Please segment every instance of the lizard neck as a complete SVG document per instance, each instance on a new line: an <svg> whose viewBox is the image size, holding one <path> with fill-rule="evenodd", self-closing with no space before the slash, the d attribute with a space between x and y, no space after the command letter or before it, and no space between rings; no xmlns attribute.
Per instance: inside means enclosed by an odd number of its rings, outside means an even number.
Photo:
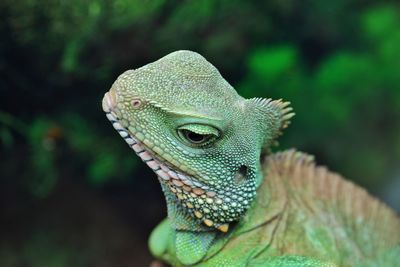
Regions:
<svg viewBox="0 0 400 267"><path fill-rule="evenodd" d="M213 231L216 230L205 226L198 220L194 219L192 215L185 209L183 208L175 194L172 194L165 184L160 181L161 186L165 196L167 205L168 218L172 229L176 231L206 232Z"/></svg>

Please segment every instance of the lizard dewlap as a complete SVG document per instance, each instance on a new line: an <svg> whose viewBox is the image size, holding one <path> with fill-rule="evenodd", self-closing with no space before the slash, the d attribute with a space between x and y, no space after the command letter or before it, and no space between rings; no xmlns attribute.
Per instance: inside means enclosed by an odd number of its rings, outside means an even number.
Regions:
<svg viewBox="0 0 400 267"><path fill-rule="evenodd" d="M348 210L340 205L354 200L333 200L326 202L311 201L322 188L315 186L316 168L306 155L292 151L272 156L261 165L260 156L288 125L293 114L288 102L258 98L246 99L240 96L211 63L199 54L191 51L177 51L140 68L127 71L120 75L103 98L102 107L113 126L132 149L158 177L167 202L168 220L160 224L154 231L150 239L150 248L155 256L175 266L189 265L218 266L286 266L285 264L298 264L293 266L335 266L346 261L341 256L352 246L345 242L338 246L331 220L325 221L330 216L347 215ZM366 194L361 189L355 188L355 195L359 194L360 201L366 200L384 208L382 212L388 226L399 231L399 221L391 211ZM382 229L374 224L365 223L361 231L353 234L369 238L375 237L370 232ZM329 180L338 182L324 194L328 195L339 185L346 189L353 185L336 177ZM396 244L400 239L385 232L386 244ZM358 209L354 214L360 222L368 216ZM308 210L324 215L317 218L307 215ZM376 254L382 250L374 248L369 253ZM393 247L393 253L398 253L398 247ZM325 176L334 175L324 172ZM326 214L328 210L334 214Z"/></svg>

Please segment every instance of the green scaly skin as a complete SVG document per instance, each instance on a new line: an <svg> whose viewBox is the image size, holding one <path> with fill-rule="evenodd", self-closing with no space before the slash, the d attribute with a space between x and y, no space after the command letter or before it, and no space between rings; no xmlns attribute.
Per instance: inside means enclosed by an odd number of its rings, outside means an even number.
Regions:
<svg viewBox="0 0 400 267"><path fill-rule="evenodd" d="M388 267L400 254L399 220L393 212L358 188L322 168L315 166L309 156L295 151L289 151L264 158L261 166L260 158L274 140L288 124L293 114L288 102L260 98L244 99L224 80L216 68L197 53L189 51L177 51L136 70L130 70L120 75L103 99L103 108L114 127L142 160L156 173L166 198L168 217L151 234L149 245L154 256L174 266L347 266L374 266L381 263ZM344 197L340 197L338 192L345 193Z"/></svg>

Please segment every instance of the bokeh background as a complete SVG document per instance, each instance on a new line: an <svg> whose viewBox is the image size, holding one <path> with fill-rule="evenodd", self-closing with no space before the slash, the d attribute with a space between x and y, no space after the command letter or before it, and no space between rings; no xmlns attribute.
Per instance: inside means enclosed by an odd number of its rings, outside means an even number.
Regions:
<svg viewBox="0 0 400 267"><path fill-rule="evenodd" d="M100 99L118 75L125 70L139 67L175 50L188 49L199 52L217 67L225 78L245 97L264 97L283 98L292 102L297 115L281 140L279 149L294 147L315 155L318 163L326 165L364 187L398 211L400 207L400 11L398 1L348 0L326 1L315 0L225 1L184 1L72 0L66 1L2 0L0 7L0 267L145 266L152 260L147 250L147 238L152 228L166 215L164 199L155 176L141 163L112 128L101 110Z"/></svg>

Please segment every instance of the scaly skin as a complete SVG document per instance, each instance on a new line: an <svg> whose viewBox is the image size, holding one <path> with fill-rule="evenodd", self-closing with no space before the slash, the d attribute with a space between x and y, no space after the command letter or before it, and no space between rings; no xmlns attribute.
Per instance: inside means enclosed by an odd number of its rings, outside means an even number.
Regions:
<svg viewBox="0 0 400 267"><path fill-rule="evenodd" d="M207 266L357 266L375 266L381 263L390 266L400 254L400 221L393 212L359 188L320 167L316 167L307 155L294 151L268 156L261 167L260 160L261 155L288 124L293 114L288 102L260 98L244 99L222 78L217 69L198 54L190 51L177 51L136 70L127 71L120 76L103 98L103 108L114 127L136 153L157 175L167 200L168 216L152 233L149 244L152 252L156 257L176 266L190 265Z"/></svg>

